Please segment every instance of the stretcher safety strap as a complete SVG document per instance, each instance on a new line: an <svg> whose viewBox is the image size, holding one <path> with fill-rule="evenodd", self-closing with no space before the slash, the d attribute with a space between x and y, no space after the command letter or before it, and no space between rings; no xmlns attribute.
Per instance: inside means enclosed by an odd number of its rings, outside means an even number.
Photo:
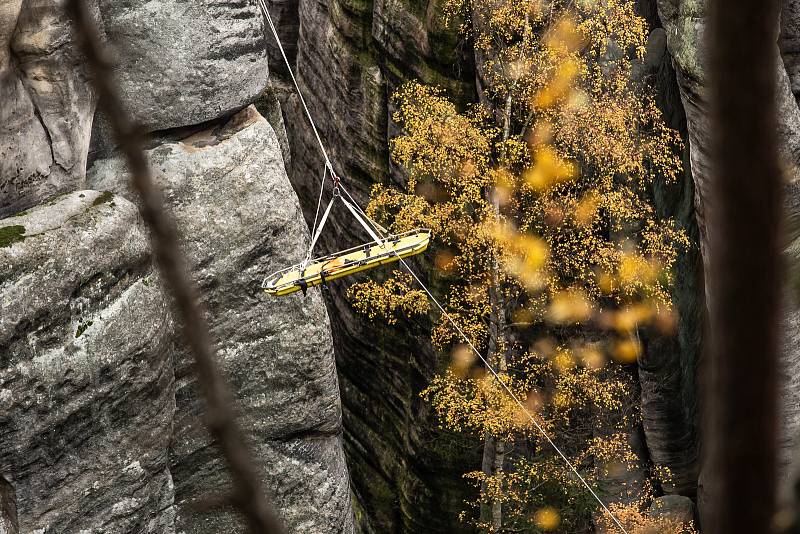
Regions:
<svg viewBox="0 0 800 534"><path fill-rule="evenodd" d="M310 260L316 243L326 223L332 207L335 202L338 195L334 195L330 202L329 202L323 215L321 219L308 249L307 255L301 266L303 270Z"/></svg>
<svg viewBox="0 0 800 534"><path fill-rule="evenodd" d="M384 240L378 236L371 226L365 221L359 213L359 212L355 207L342 196L342 200L345 205L353 215L376 243L381 244Z"/></svg>

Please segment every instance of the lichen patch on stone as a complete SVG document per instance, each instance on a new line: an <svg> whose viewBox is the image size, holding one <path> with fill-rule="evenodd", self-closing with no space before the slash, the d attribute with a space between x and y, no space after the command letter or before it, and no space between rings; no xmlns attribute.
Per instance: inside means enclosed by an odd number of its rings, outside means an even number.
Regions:
<svg viewBox="0 0 800 534"><path fill-rule="evenodd" d="M15 243L24 239L25 235L25 227L21 225L9 225L11 226L0 227L0 248L8 247Z"/></svg>

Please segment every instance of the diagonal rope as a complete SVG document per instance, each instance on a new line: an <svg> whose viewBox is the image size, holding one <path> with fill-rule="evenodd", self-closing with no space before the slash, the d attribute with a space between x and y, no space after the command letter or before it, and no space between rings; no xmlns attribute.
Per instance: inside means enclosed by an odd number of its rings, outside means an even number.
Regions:
<svg viewBox="0 0 800 534"><path fill-rule="evenodd" d="M471 349L475 353L498 382L524 412L540 434L557 453L571 471L594 498L622 532L628 534L627 531L616 517L604 503L573 464L549 436L541 424L537 421L519 398L500 377L495 370L478 350L430 291L403 258L398 258L402 264L414 278L420 286L466 342Z"/></svg>
<svg viewBox="0 0 800 534"><path fill-rule="evenodd" d="M404 259L398 255L399 261L412 276L454 328L457 332L500 384L527 416L538 432L556 452L571 471L603 509L623 534L629 534L617 518L600 498L573 464L556 444L519 398L500 377L496 371L474 345L459 326ZM342 184L342 190L352 199L351 195ZM363 212L358 204L353 202L359 211Z"/></svg>
<svg viewBox="0 0 800 534"><path fill-rule="evenodd" d="M484 357L477 349L436 298L403 258L395 252L400 262L413 277L472 350L485 365L490 372L527 416L540 434L557 453L571 471L583 485L620 530L624 534L629 534L621 523L600 498L573 464L555 443L514 392L510 389ZM309 122L311 126L325 161L326 169L330 170L331 176L335 183L352 202L344 202L358 221L359 220L373 239L380 242L381 231L376 223L370 219L337 177L308 107L291 68L272 18L263 0L258 0L259 5L265 17L277 43ZM367 224L372 224L375 232L369 231ZM369 222L365 224L358 212ZM315 238L312 242L312 247L316 240ZM323 187L325 175L323 174ZM320 203L322 192L320 190Z"/></svg>
<svg viewBox="0 0 800 534"><path fill-rule="evenodd" d="M272 18L265 4L264 0L258 0L261 10L266 19L278 46L281 54L296 90L317 141L325 160L325 165L333 171L331 163L313 119L293 72L280 39Z"/></svg>

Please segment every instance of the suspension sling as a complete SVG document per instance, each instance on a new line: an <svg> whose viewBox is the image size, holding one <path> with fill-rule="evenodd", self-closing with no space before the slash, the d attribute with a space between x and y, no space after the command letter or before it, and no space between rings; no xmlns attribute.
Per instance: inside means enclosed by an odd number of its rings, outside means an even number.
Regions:
<svg viewBox="0 0 800 534"><path fill-rule="evenodd" d="M276 272L266 278L262 285L266 292L278 296L288 295L299 290L305 294L308 288L333 280L380 266L423 252L428 246L430 239L430 231L426 229L416 229L400 234L382 237L376 233L378 225L370 219L370 225L365 219L366 215L356 206L341 195L340 186L337 185L312 238L306 257L303 261L293 266ZM369 235L373 241L333 254L311 259L314 247L328 219L331 209L338 200L343 204Z"/></svg>
<svg viewBox="0 0 800 534"><path fill-rule="evenodd" d="M310 245L304 260L294 266L275 272L264 279L262 287L267 293L277 296L287 295L300 290L305 294L308 288L339 278L386 264L423 252L430 242L431 233L429 229L420 228L396 235L381 236L377 232L389 233L364 213L344 187L334 170L302 93L299 88L279 38L275 26L263 0L257 1L276 40L303 108L311 126L324 159L324 169ZM313 251L337 199L341 201L373 241L337 253L312 259ZM333 194L317 226L317 219L328 174L333 184ZM350 199L343 197L342 192Z"/></svg>

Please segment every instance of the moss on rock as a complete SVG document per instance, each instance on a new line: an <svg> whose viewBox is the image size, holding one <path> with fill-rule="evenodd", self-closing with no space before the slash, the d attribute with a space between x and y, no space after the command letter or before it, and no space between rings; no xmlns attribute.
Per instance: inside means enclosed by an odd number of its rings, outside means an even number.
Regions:
<svg viewBox="0 0 800 534"><path fill-rule="evenodd" d="M93 201L92 206L97 206L109 202L114 198L114 194L110 191L105 191L100 195Z"/></svg>
<svg viewBox="0 0 800 534"><path fill-rule="evenodd" d="M21 225L10 225L12 226L0 227L0 248L8 247L15 243L24 239L25 227Z"/></svg>

